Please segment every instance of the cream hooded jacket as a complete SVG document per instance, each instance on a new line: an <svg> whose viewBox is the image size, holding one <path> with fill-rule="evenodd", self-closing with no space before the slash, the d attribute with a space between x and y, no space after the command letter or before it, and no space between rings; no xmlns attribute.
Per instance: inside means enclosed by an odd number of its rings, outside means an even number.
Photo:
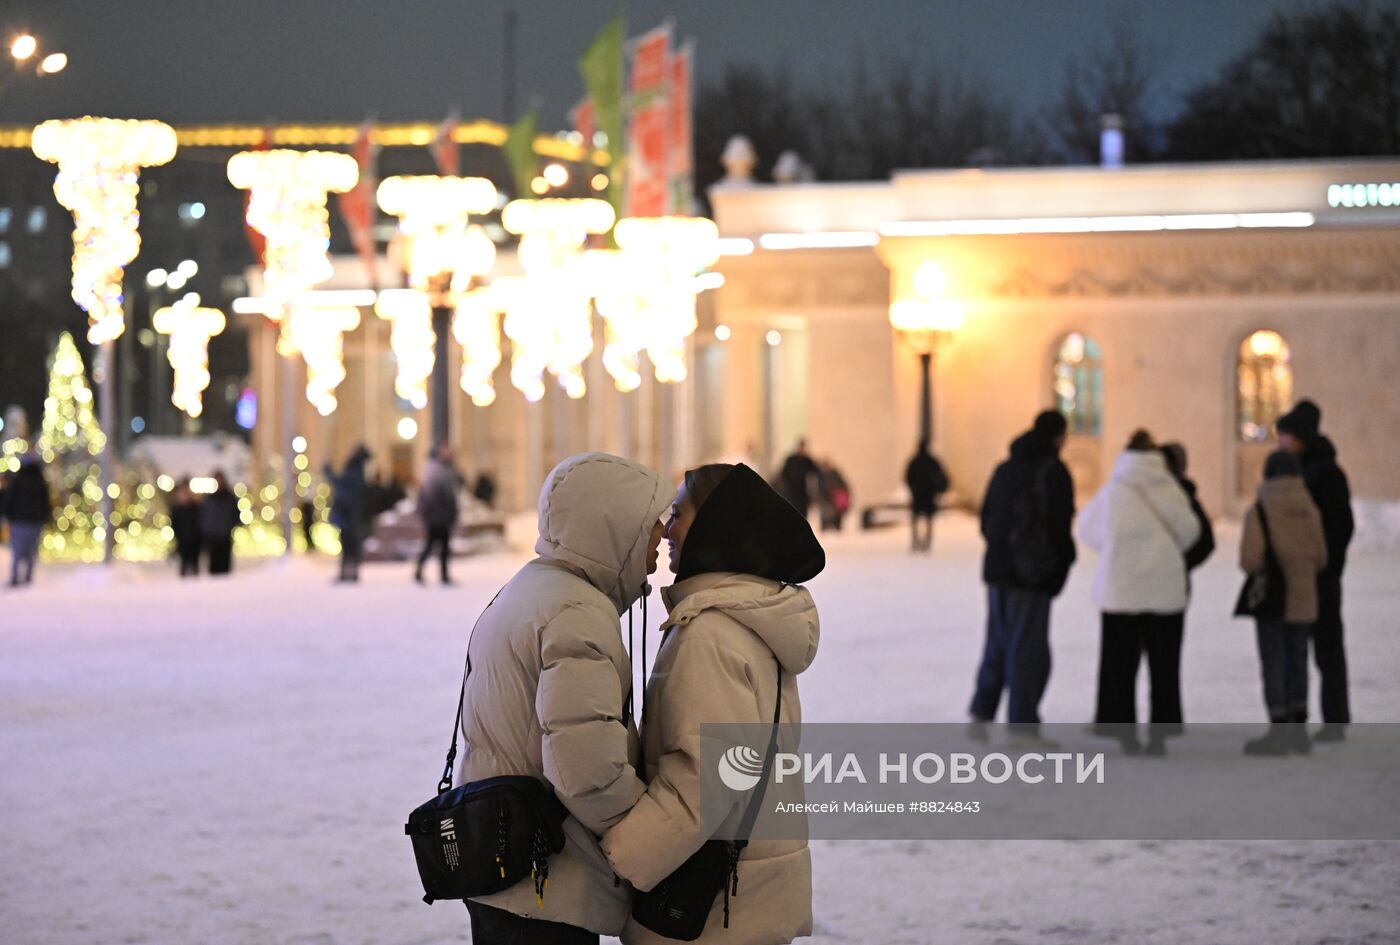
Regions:
<svg viewBox="0 0 1400 945"><path fill-rule="evenodd" d="M619 618L637 599L646 580L650 533L671 499L671 491L652 470L607 453L585 453L565 460L551 472L540 493L538 554L499 593L477 622L469 645L470 669L461 721L466 747L456 773L456 784L502 775L529 775L550 783L570 814L565 823L566 847L553 857L542 906L528 878L505 891L476 901L523 916L574 925L605 934L619 933L630 911L630 892L618 883L599 846L598 837L631 809L645 789L634 767L639 757L636 729L624 713L631 687L631 667L620 633Z"/></svg>
<svg viewBox="0 0 1400 945"><path fill-rule="evenodd" d="M1117 460L1109 480L1079 515L1078 538L1100 555L1093 588L1093 600L1105 613L1184 613L1188 598L1186 567L1183 555L1199 536L1200 526L1185 491L1170 474L1161 455L1155 451L1125 451Z"/></svg>
<svg viewBox="0 0 1400 945"><path fill-rule="evenodd" d="M663 641L647 686L644 730L647 790L630 813L604 835L603 849L619 875L646 891L672 873L706 841L700 824L701 725L705 723L771 724L780 666L782 671L782 723L801 723L797 676L813 663L820 630L816 609L808 590L749 575L705 572L661 591L669 612ZM754 841L745 848L740 859L738 893L731 901L730 929L722 929L722 898L717 898L701 940L746 945L785 943L812 931L811 861L806 841ZM669 942L632 921L621 936L624 944Z"/></svg>

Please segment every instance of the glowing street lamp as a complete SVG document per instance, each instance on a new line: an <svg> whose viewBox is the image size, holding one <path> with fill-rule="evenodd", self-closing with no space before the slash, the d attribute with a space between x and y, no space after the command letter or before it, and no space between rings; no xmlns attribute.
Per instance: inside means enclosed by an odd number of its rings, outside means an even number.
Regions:
<svg viewBox="0 0 1400 945"><path fill-rule="evenodd" d="M470 290L477 278L490 272L495 262L495 245L480 226L470 224L470 217L494 210L498 191L486 178L439 176L397 176L380 182L376 201L385 212L398 217L410 290L421 295L420 301L390 299L386 305L376 307L377 314L392 320L391 345L400 359L396 387L408 390L410 402L420 408L427 403L426 382L432 378L432 432L435 443L447 443L450 433L447 337L453 317L453 299Z"/></svg>
<svg viewBox="0 0 1400 945"><path fill-rule="evenodd" d="M37 40L33 35L23 34L14 39L10 47L10 53L14 59L21 62L30 59L37 52L38 46Z"/></svg>
<svg viewBox="0 0 1400 945"><path fill-rule="evenodd" d="M896 301L890 305L889 319L893 329L901 335L920 358L922 388L920 432L922 441L932 443L932 360L939 344L948 339L963 325L964 308L955 301L944 297L947 289L947 277L943 269L935 262L925 262L915 273L913 281L915 298Z"/></svg>
<svg viewBox="0 0 1400 945"><path fill-rule="evenodd" d="M172 403L193 419L202 415L202 393L209 386L208 355L209 340L223 331L226 325L225 315L217 309L201 306L198 294L188 293L173 305L161 308L154 313L152 324L155 331L169 336L168 359L173 371Z"/></svg>

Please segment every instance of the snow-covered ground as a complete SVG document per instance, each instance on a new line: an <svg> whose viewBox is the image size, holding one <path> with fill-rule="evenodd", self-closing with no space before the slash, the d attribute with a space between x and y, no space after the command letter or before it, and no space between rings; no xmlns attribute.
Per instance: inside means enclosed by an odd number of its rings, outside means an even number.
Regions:
<svg viewBox="0 0 1400 945"><path fill-rule="evenodd" d="M405 566L369 566L359 587L332 587L328 560L243 563L229 580L181 582L159 566L43 570L33 588L0 592L0 941L7 945L150 943L450 943L469 938L460 904L422 905L402 818L434 790L452 720L464 644L474 616L525 555L505 554L456 563L457 588L415 587ZM814 843L817 943L1241 943L1400 943L1400 842L845 841ZM800 685L810 721L949 721L963 719L983 630L978 541L970 518L942 518L934 556L909 558L902 533L850 534L829 542L829 569L811 585L823 616L823 651ZM1188 722L1262 719L1252 629L1226 616L1238 585L1234 531L1222 525L1221 548L1196 579L1182 672ZM1354 713L1361 720L1400 722L1400 550L1359 552L1345 584ZM1051 721L1083 721L1092 713L1098 619L1088 599L1091 561L1083 561L1053 613L1054 671L1043 709Z"/></svg>

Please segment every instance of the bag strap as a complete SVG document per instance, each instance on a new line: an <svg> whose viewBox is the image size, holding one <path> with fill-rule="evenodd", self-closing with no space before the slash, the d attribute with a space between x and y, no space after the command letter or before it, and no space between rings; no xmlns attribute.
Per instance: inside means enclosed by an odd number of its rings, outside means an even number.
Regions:
<svg viewBox="0 0 1400 945"><path fill-rule="evenodd" d="M777 693L775 700L772 729L759 782L740 823L735 842L740 850L746 846L757 819L778 748L781 702L782 671L780 664L777 670Z"/></svg>
<svg viewBox="0 0 1400 945"><path fill-rule="evenodd" d="M462 715L465 702L465 686L471 670L470 645L480 620L495 602L505 587L502 587L483 610L474 625L468 641L463 677L459 692L459 700L453 725L450 746L446 756L444 771L437 787L439 795L450 789L453 777L453 768L457 752L459 729L465 739L465 732L462 726Z"/></svg>

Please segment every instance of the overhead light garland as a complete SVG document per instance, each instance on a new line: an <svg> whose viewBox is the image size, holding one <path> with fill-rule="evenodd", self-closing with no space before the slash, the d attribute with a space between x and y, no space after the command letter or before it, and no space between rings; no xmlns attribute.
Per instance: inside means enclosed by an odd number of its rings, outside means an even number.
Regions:
<svg viewBox="0 0 1400 945"><path fill-rule="evenodd" d="M391 322L390 346L397 363L395 382L395 394L417 409L423 409L427 404L427 386L435 364L434 346L436 337L432 325L432 313L427 294L411 289L398 289L381 291L375 306L376 315Z"/></svg>
<svg viewBox="0 0 1400 945"><path fill-rule="evenodd" d="M138 178L140 168L165 164L173 158L177 147L174 130L162 122L89 118L47 121L34 128L31 145L36 156L60 166L53 187L58 202L71 211L74 216L72 298L89 316L88 342L98 346L119 337L125 329L122 284L123 269L139 254Z"/></svg>
<svg viewBox="0 0 1400 945"><path fill-rule="evenodd" d="M339 406L335 391L346 376L344 364L344 334L357 328L360 322L359 308L340 306L323 307L294 303L289 307L283 336L278 343L278 351L286 357L300 352L306 367L306 397L321 416L328 416Z"/></svg>

